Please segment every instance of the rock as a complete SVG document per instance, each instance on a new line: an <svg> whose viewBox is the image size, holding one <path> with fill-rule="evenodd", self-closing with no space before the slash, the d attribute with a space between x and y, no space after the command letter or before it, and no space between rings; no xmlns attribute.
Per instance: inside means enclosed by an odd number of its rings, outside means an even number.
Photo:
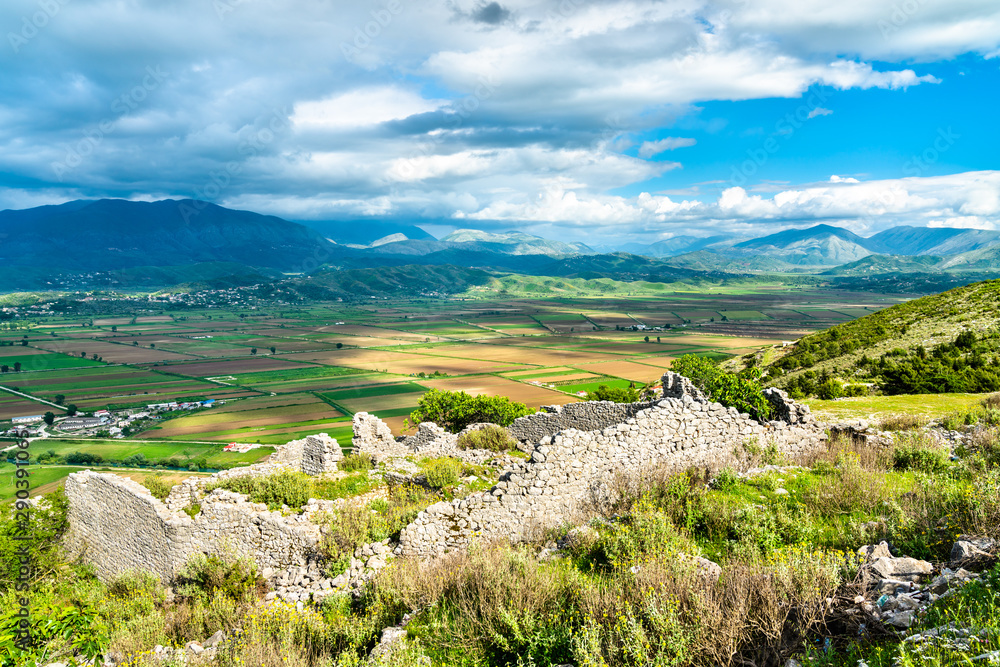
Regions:
<svg viewBox="0 0 1000 667"><path fill-rule="evenodd" d="M197 642L188 642L185 646L185 651L191 653L195 655L199 655L204 652L204 648Z"/></svg>
<svg viewBox="0 0 1000 667"><path fill-rule="evenodd" d="M791 658L790 658L784 663L784 667L802 667L800 662L797 661Z"/></svg>
<svg viewBox="0 0 1000 667"><path fill-rule="evenodd" d="M971 542L962 540L955 542L951 550L949 559L951 567L958 567L963 561L983 557L989 557L989 553L981 549L975 544Z"/></svg>
<svg viewBox="0 0 1000 667"><path fill-rule="evenodd" d="M927 577L933 573L933 565L927 562L907 557L897 558L878 557L870 562L871 569L883 579L897 579L907 581L919 582L923 577Z"/></svg>
<svg viewBox="0 0 1000 667"><path fill-rule="evenodd" d="M878 592L887 595L896 595L913 590L914 586L912 582L893 579L881 579L877 587Z"/></svg>
<svg viewBox="0 0 1000 667"><path fill-rule="evenodd" d="M877 545L866 545L859 548L857 554L868 561L870 561L880 558L891 558L893 557L889 549L887 542L883 541Z"/></svg>
<svg viewBox="0 0 1000 667"><path fill-rule="evenodd" d="M225 640L225 634L220 630L215 633L207 639L202 644L205 648L209 648L214 647L218 645Z"/></svg>
<svg viewBox="0 0 1000 667"><path fill-rule="evenodd" d="M997 650L982 654L978 656L971 658L971 662L987 662L992 664L996 663L1000 663L1000 650Z"/></svg>

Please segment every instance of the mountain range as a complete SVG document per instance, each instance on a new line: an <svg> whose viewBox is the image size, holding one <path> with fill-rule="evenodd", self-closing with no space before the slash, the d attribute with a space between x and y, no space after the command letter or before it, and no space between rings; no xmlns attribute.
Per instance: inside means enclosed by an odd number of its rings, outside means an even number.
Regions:
<svg viewBox="0 0 1000 667"><path fill-rule="evenodd" d="M52 287L51 276L113 274L118 278L100 284L149 285L161 280L239 282L291 273L309 273L321 267L339 270L410 266L452 266L550 276L656 280L675 280L723 274L785 273L860 278L898 274L954 274L1000 270L1000 232L974 229L895 227L866 238L829 224L782 231L755 239L721 235L702 237L682 235L644 245L601 246L547 239L516 231L500 232L460 229L438 239L414 224L403 221L355 220L294 221L194 200L131 201L107 199L74 201L29 209L0 211L0 261L15 269L0 277L0 289Z"/></svg>

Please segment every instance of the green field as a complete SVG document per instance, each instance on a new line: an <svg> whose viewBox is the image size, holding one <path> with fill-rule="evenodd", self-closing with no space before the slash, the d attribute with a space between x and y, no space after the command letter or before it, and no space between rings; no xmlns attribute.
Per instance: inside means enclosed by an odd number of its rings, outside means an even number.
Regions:
<svg viewBox="0 0 1000 667"><path fill-rule="evenodd" d="M91 367L104 367L104 363L86 358L54 353L36 353L31 354L12 356L5 356L0 353L0 365L8 365L12 370L16 362L21 364L21 372L45 371L72 368Z"/></svg>
<svg viewBox="0 0 1000 667"><path fill-rule="evenodd" d="M844 398L832 400L804 399L804 401L819 419L829 421L879 417L896 414L907 414L923 416L930 419L939 418L951 413L967 409L976 405L988 394L923 394L917 395L879 396Z"/></svg>
<svg viewBox="0 0 1000 667"><path fill-rule="evenodd" d="M218 468L253 463L270 454L273 450L266 448L256 449L246 453L222 452L223 444L209 444L174 442L139 442L127 440L80 440L47 438L32 441L28 451L34 456L44 452L54 451L58 455L63 456L72 452L90 453L102 456L107 462L117 462L135 454L142 454L151 461L176 457L183 461L205 458L209 467Z"/></svg>

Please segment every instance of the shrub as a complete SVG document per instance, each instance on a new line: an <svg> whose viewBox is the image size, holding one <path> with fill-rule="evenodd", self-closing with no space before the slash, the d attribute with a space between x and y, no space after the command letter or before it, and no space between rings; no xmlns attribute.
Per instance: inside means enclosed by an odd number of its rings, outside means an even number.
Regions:
<svg viewBox="0 0 1000 667"><path fill-rule="evenodd" d="M609 401L617 403L634 403L639 401L639 392L632 386L627 388L617 387L612 387L603 384L598 386L596 390L592 392L587 392L586 400L591 401Z"/></svg>
<svg viewBox="0 0 1000 667"><path fill-rule="evenodd" d="M373 469L375 465L374 461L370 454L362 452L347 454L338 464L338 470L346 472L369 470Z"/></svg>
<svg viewBox="0 0 1000 667"><path fill-rule="evenodd" d="M947 468L949 460L949 454L946 449L934 443L922 438L899 439L893 452L893 468L900 471L910 470L928 473L935 473L940 472Z"/></svg>
<svg viewBox="0 0 1000 667"><path fill-rule="evenodd" d="M498 452L503 452L515 449L518 443L510 434L506 428L491 424L482 428L462 434L456 443L460 449L483 449Z"/></svg>
<svg viewBox="0 0 1000 667"><path fill-rule="evenodd" d="M145 476L142 482L143 486L156 498L163 501L167 498L170 492L172 485L165 481L159 474L155 475L149 475Z"/></svg>
<svg viewBox="0 0 1000 667"><path fill-rule="evenodd" d="M684 355L672 362L671 369L675 372L687 377L714 401L750 414L755 419L763 421L770 417L772 408L769 402L764 396L760 383L761 371L756 368L751 368L738 375L722 371L716 363L706 358L693 355Z"/></svg>
<svg viewBox="0 0 1000 667"><path fill-rule="evenodd" d="M719 471L718 475L712 480L712 487L717 490L722 491L727 491L736 487L739 483L739 479L733 469L728 466Z"/></svg>
<svg viewBox="0 0 1000 667"><path fill-rule="evenodd" d="M265 589L265 582L258 573L253 562L247 558L238 558L228 554L219 555L198 553L191 556L178 573L177 582L177 593L182 597L200 598L209 600L219 594L239 603L262 595Z"/></svg>
<svg viewBox="0 0 1000 667"><path fill-rule="evenodd" d="M829 378L818 386L816 390L817 399L826 400L832 400L841 397L842 393L842 384L833 378Z"/></svg>
<svg viewBox="0 0 1000 667"><path fill-rule="evenodd" d="M279 509L283 505L298 509L308 501L312 488L309 477L302 472L283 471L263 477L243 476L221 480L207 487L206 492L221 488L246 495L254 502L267 504L270 509Z"/></svg>
<svg viewBox="0 0 1000 667"><path fill-rule="evenodd" d="M508 397L483 395L473 396L461 391L450 391L431 389L421 397L416 408L406 421L406 427L423 422L433 422L455 434L473 423L490 423L508 427L515 419L536 412L522 403L511 401Z"/></svg>
<svg viewBox="0 0 1000 667"><path fill-rule="evenodd" d="M64 456L65 463L68 465L87 466L97 465L102 464L104 460L102 456L98 454L87 453L83 452L70 452Z"/></svg>
<svg viewBox="0 0 1000 667"><path fill-rule="evenodd" d="M461 462L447 457L443 457L426 461L422 464L427 478L428 485L436 489L441 489L447 487L457 485L462 468Z"/></svg>

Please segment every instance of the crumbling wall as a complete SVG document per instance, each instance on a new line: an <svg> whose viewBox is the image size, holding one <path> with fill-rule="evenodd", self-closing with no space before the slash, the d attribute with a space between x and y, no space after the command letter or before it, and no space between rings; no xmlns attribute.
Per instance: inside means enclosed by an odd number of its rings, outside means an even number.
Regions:
<svg viewBox="0 0 1000 667"><path fill-rule="evenodd" d="M166 582L174 578L191 554L232 552L252 558L263 571L303 566L314 553L320 537L319 527L310 521L310 514L283 516L280 511L269 511L265 505L250 502L240 494L218 489L200 499L201 510L194 518L158 500L137 482L114 475L83 471L69 475L65 487L69 505L67 545L95 566L98 576L106 580L129 570L140 569L154 573Z"/></svg>
<svg viewBox="0 0 1000 667"><path fill-rule="evenodd" d="M572 403L560 406L541 406L543 411L516 419L509 428L511 435L517 440L530 443L536 443L543 438L569 428L575 428L588 431L601 429L611 425L623 422L654 403L617 403L606 401L593 401L589 402Z"/></svg>
<svg viewBox="0 0 1000 667"><path fill-rule="evenodd" d="M542 438L534 446L530 461L516 463L501 474L500 481L489 492L476 494L459 501L434 505L423 512L401 533L399 554L425 556L466 545L474 533L489 539L519 539L529 527L559 525L597 496L615 475L665 464L679 471L692 466L719 468L736 461L736 455L752 443L762 447L772 442L779 452L792 458L822 446L827 436L805 409L779 395L786 413L795 417L795 423L779 420L761 423L738 411L707 400L701 392L672 373L664 377L664 387L672 396L641 407L630 417L598 429L570 427ZM593 414L612 415L598 410L583 411L582 425L590 424Z"/></svg>
<svg viewBox="0 0 1000 667"><path fill-rule="evenodd" d="M329 473L337 472L337 463L343 459L343 453L338 442L325 433L308 436L304 439L301 466L301 470L308 475L317 476Z"/></svg>
<svg viewBox="0 0 1000 667"><path fill-rule="evenodd" d="M395 440L388 426L374 415L365 412L355 413L353 420L353 426L352 453L366 453L372 456L377 463L393 457L404 457L411 453L409 449Z"/></svg>

